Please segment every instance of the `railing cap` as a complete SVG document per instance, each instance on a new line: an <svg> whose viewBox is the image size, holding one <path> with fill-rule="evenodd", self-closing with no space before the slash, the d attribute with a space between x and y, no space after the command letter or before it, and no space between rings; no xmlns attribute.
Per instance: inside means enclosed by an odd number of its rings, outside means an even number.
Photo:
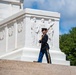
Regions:
<svg viewBox="0 0 76 75"><path fill-rule="evenodd" d="M60 17L60 13L56 12L53 12L41 10L31 9L27 8L23 10L22 10L19 12L5 19L0 22L0 26L7 23L8 22L14 20L19 17L26 14L31 15L44 16L49 17L53 17L54 19L54 17L59 19Z"/></svg>

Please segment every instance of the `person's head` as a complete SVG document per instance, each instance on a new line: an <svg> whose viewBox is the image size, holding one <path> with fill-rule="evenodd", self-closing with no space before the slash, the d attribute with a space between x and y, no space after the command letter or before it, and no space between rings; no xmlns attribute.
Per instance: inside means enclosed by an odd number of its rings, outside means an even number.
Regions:
<svg viewBox="0 0 76 75"><path fill-rule="evenodd" d="M47 28L42 28L42 33L45 34L47 33Z"/></svg>

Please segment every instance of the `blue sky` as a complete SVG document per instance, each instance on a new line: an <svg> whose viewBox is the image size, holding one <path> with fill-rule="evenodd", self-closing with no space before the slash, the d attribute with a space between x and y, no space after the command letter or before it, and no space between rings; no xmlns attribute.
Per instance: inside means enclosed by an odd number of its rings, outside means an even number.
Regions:
<svg viewBox="0 0 76 75"><path fill-rule="evenodd" d="M76 0L24 0L24 8L30 8L44 10L58 12L61 14L60 23L60 34L64 34L69 32L69 31L72 27L76 27Z"/></svg>

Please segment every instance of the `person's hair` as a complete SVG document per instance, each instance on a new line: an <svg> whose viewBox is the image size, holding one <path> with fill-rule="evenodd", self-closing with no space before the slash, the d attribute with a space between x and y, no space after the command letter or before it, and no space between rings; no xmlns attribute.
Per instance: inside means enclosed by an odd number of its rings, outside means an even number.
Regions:
<svg viewBox="0 0 76 75"><path fill-rule="evenodd" d="M47 28L42 28L42 33L44 30L47 31Z"/></svg>

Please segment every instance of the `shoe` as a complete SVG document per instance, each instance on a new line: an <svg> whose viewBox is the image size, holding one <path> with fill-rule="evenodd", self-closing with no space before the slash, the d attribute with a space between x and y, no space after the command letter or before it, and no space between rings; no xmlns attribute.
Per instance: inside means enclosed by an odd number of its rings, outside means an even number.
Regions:
<svg viewBox="0 0 76 75"><path fill-rule="evenodd" d="M32 62L38 63L38 61L34 61Z"/></svg>

